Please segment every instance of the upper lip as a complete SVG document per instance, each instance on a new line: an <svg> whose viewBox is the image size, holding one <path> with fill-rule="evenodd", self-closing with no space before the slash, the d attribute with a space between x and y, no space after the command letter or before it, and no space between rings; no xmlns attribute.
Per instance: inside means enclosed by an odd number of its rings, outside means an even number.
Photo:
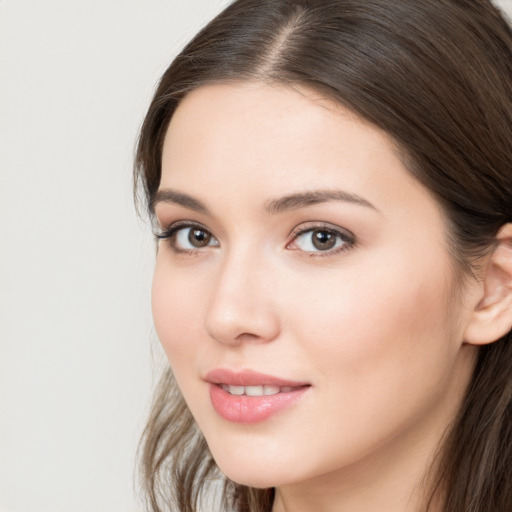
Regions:
<svg viewBox="0 0 512 512"><path fill-rule="evenodd" d="M297 387L309 385L309 383L302 381L298 381L281 378L251 370L235 371L227 369L216 369L207 373L204 379L208 382L215 384L225 384L235 386L247 386L270 385L282 387Z"/></svg>

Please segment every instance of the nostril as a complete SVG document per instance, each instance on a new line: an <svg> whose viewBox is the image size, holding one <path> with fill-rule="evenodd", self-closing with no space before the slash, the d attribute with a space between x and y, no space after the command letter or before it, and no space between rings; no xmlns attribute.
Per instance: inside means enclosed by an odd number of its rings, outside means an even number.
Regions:
<svg viewBox="0 0 512 512"><path fill-rule="evenodd" d="M255 334L251 333L241 333L237 338L241 341L247 340L248 341L255 341L260 337Z"/></svg>
<svg viewBox="0 0 512 512"><path fill-rule="evenodd" d="M218 342L231 345L236 345L244 343L263 343L272 341L279 335L279 322L276 314L272 310L260 312L258 315L245 314L233 315L220 315L210 314L206 319L206 330L210 337Z"/></svg>

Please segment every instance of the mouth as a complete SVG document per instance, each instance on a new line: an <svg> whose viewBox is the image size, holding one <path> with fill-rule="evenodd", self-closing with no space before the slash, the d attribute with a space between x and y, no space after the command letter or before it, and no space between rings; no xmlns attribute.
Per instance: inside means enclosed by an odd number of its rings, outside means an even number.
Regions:
<svg viewBox="0 0 512 512"><path fill-rule="evenodd" d="M234 423L257 423L266 420L277 413L298 403L307 393L312 386L308 383L289 380L249 370L239 372L223 369L218 369L207 374L204 380L209 384L209 391L211 403L217 414L227 421Z"/></svg>
<svg viewBox="0 0 512 512"><path fill-rule="evenodd" d="M281 393L289 393L300 389L307 386L282 386L282 387L274 385L261 385L243 386L224 384L218 384L222 389L231 395L236 396L241 396L243 395L251 397L272 396Z"/></svg>

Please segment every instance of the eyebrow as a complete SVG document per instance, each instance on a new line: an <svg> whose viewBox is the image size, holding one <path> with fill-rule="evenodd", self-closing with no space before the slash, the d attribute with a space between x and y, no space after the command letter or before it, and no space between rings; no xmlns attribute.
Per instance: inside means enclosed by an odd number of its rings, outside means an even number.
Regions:
<svg viewBox="0 0 512 512"><path fill-rule="evenodd" d="M266 212L272 215L278 214L287 211L295 210L314 205L328 202L337 201L345 202L355 204L377 210L375 206L365 199L355 194L340 190L319 190L293 194L267 202L265 206ZM150 211L154 213L157 205L162 202L172 204L176 204L199 213L210 214L209 209L200 201L187 194L170 189L160 189L156 193L150 204Z"/></svg>
<svg viewBox="0 0 512 512"><path fill-rule="evenodd" d="M338 201L356 204L377 210L375 206L365 199L355 194L340 190L317 190L294 194L270 201L266 206L266 210L271 214L277 214L285 211L296 210L301 208L323 203L334 201Z"/></svg>
<svg viewBox="0 0 512 512"><path fill-rule="evenodd" d="M175 191L171 189L159 189L151 201L149 207L150 212L154 214L157 204L162 203L176 204L199 213L208 214L210 213L207 207L200 201L186 194Z"/></svg>

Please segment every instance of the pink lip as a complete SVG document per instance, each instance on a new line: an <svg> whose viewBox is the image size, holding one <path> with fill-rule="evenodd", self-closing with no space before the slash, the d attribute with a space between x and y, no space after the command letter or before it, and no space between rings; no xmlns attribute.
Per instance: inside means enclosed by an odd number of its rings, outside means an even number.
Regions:
<svg viewBox="0 0 512 512"><path fill-rule="evenodd" d="M310 385L306 382L294 381L280 378L250 370L245 370L240 372L236 372L226 369L216 369L206 374L205 379L208 382L215 384L224 384L242 386L271 385L282 387L296 387Z"/></svg>
<svg viewBox="0 0 512 512"><path fill-rule="evenodd" d="M255 423L263 421L280 411L291 406L301 399L311 387L308 383L287 380L248 370L240 372L235 372L228 370L220 369L207 373L205 380L210 383L209 388L210 399L213 407L218 414L226 420L235 423ZM273 395L255 396L240 395L235 396L222 389L221 384L236 386L248 386L269 385L295 388L290 391L277 393Z"/></svg>

